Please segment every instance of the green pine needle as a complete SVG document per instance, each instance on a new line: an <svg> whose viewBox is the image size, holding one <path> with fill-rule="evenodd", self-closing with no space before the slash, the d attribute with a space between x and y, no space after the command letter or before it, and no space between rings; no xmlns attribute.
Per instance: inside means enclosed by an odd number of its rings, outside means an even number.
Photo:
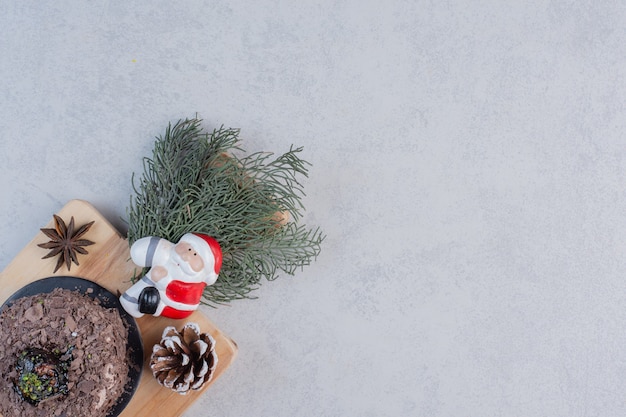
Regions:
<svg viewBox="0 0 626 417"><path fill-rule="evenodd" d="M235 155L244 152L239 146L239 130L219 128L207 135L201 127L201 119L183 119L168 127L164 135L156 139L152 158L144 158L144 174L137 182L133 175L134 196L127 211L129 225L128 236L130 244L144 236L159 236L175 243L187 232L202 232L217 239L223 251L223 262L217 283L204 289L203 302L209 305L224 304L236 299L251 298L250 293L259 287L261 279L275 280L281 272L291 275L297 270L309 264L318 256L324 236L320 229L310 229L298 223L304 209L301 199L304 193L299 177L308 175L308 163L297 156L303 148L293 148L276 158L270 153L255 153L240 158Z"/></svg>

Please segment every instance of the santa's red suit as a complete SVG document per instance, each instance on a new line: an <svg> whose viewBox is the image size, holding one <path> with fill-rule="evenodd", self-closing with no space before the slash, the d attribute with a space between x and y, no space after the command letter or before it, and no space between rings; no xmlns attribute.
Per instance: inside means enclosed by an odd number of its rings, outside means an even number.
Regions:
<svg viewBox="0 0 626 417"><path fill-rule="evenodd" d="M206 235L197 233L189 233L184 235L176 245L164 239L156 237L148 237L137 240L131 247L131 259L139 266L152 268L120 297L121 304L134 318L149 314L177 319L186 318L198 308L205 286L213 284L216 280L223 260L220 247L216 240Z"/></svg>
<svg viewBox="0 0 626 417"><path fill-rule="evenodd" d="M188 283L181 281L175 280L170 282L169 282L166 288L166 296L170 301L185 305L185 307L191 308L191 310L183 309L177 309L166 305L161 313L162 316L178 319L187 317L198 307L203 291L207 284L205 283Z"/></svg>

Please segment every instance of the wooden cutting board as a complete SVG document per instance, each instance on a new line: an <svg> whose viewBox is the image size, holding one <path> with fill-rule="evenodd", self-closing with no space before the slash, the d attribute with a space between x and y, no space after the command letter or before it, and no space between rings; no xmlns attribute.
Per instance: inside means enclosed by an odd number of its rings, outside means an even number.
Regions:
<svg viewBox="0 0 626 417"><path fill-rule="evenodd" d="M198 399L209 386L216 381L236 357L237 344L215 327L201 311L195 311L188 319L176 320L159 317L145 316L137 320L144 346L144 365L139 386L131 401L120 416L125 417L172 417L179 416ZM0 305L17 290L29 283L42 278L58 275L75 276L94 281L114 294L121 293L131 286L131 278L141 271L131 262L128 242L93 206L83 200L71 200L57 213L67 224L73 215L77 227L94 219L94 224L85 237L96 244L86 247L89 255L78 255L79 266L72 264L70 272L63 266L53 275L56 259L40 259L48 252L36 245L50 240L42 233L38 232L33 239L0 274ZM180 328L186 322L198 323L202 332L209 333L215 338L218 362L213 379L201 389L185 395L179 395L159 385L148 367L153 345L159 342L164 328L170 325ZM51 214L49 224L40 227L54 227Z"/></svg>

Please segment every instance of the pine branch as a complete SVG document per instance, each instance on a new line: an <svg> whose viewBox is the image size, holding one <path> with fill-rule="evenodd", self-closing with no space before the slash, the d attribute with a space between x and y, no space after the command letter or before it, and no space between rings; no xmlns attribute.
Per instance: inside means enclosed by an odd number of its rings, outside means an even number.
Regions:
<svg viewBox="0 0 626 417"><path fill-rule="evenodd" d="M134 195L127 210L129 226L128 236L130 244L143 236L159 236L176 243L184 233L192 231L208 234L219 240L223 254L223 262L217 283L205 289L204 302L210 305L223 304L237 299L252 298L250 293L258 287L263 279L274 280L282 273L293 275L295 271L309 264L319 254L324 235L320 229L311 229L299 224L304 208L301 198L305 195L299 177L308 175L308 163L297 156L303 148L293 148L276 158L270 153L255 153L242 157L235 156L244 152L239 146L239 130L219 128L208 134L202 131L200 119L187 119L168 126L163 136L157 138L151 158L143 158L143 176L138 180L133 176Z"/></svg>

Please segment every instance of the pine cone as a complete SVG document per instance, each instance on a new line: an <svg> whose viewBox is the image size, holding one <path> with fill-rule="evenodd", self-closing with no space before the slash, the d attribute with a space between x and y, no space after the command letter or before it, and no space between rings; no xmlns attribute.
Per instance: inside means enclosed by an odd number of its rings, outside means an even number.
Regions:
<svg viewBox="0 0 626 417"><path fill-rule="evenodd" d="M161 342L153 346L153 351L150 364L153 374L160 384L181 394L185 394L191 389L195 390L200 389L203 385L211 380L218 361L217 355L215 351L215 340L207 333L200 333L199 326L195 323L187 323L180 332L173 326L169 326L164 329Z"/></svg>

